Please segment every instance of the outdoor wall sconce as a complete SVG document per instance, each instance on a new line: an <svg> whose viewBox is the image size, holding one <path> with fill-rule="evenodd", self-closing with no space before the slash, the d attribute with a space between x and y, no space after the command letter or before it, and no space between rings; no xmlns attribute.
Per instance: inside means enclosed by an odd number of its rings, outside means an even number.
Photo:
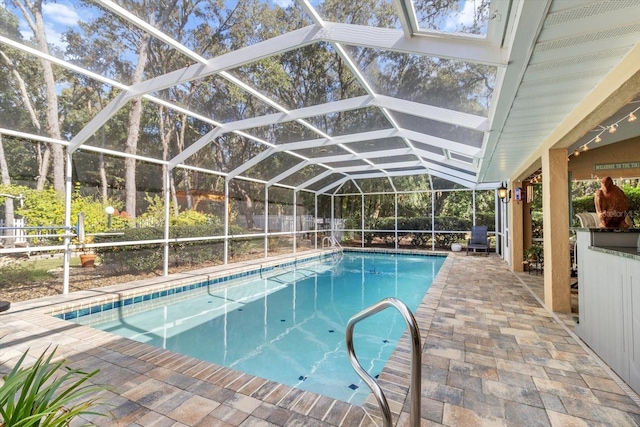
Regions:
<svg viewBox="0 0 640 427"><path fill-rule="evenodd" d="M511 198L511 191L507 188L505 184L504 183L497 189L498 193L498 196L501 202L505 203L505 204L510 202Z"/></svg>

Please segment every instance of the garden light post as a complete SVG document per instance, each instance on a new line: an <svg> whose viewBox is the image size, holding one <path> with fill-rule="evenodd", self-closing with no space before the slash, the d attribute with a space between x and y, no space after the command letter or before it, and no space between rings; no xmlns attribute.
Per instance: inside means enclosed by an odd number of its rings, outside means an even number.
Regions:
<svg viewBox="0 0 640 427"><path fill-rule="evenodd" d="M107 215L107 230L110 230L111 228L111 217L115 210L112 206L109 206L105 207L105 212Z"/></svg>

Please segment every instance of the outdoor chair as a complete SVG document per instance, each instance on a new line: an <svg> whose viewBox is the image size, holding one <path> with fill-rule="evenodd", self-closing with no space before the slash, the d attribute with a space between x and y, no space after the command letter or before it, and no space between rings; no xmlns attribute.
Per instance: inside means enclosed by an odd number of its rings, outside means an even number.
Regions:
<svg viewBox="0 0 640 427"><path fill-rule="evenodd" d="M574 215L578 218L580 224L580 228L596 228L600 226L600 221L596 212L581 212Z"/></svg>
<svg viewBox="0 0 640 427"><path fill-rule="evenodd" d="M486 256L488 256L489 250L488 237L487 230L487 226L472 226L471 238L467 240L466 253L468 256L469 249L473 249L474 253L478 248L486 251Z"/></svg>

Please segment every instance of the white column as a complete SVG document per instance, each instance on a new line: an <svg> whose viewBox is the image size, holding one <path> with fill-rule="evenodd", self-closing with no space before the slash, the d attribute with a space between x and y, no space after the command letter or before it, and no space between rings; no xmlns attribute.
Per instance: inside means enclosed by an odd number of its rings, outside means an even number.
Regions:
<svg viewBox="0 0 640 427"><path fill-rule="evenodd" d="M397 251L398 247L398 197L397 193L398 192L394 193L394 204L395 210L394 208L395 216L395 248Z"/></svg>
<svg viewBox="0 0 640 427"><path fill-rule="evenodd" d="M265 197L264 220L264 257L267 258L268 256L268 233L269 223L268 225L269 217L269 199L268 201L269 194L268 187L269 186L265 185Z"/></svg>
<svg viewBox="0 0 640 427"><path fill-rule="evenodd" d="M435 250L435 193L432 188L431 193L431 215L432 221L431 219L432 239L432 250Z"/></svg>
<svg viewBox="0 0 640 427"><path fill-rule="evenodd" d="M293 251L294 255L297 251L297 247L296 249L297 243L297 192L295 189L293 192Z"/></svg>
<svg viewBox="0 0 640 427"><path fill-rule="evenodd" d="M168 276L169 272L169 230L170 208L170 182L171 170L167 166L166 172L163 178L165 182L164 189L165 187L164 198L164 252L163 256L164 272L164 276Z"/></svg>
<svg viewBox="0 0 640 427"><path fill-rule="evenodd" d="M66 236L64 239L64 245L63 278L63 294L69 293L70 269L70 262L71 248L70 250L71 239L68 235L71 229L71 203L73 187L72 176L72 158L73 156L69 149L67 149L66 164L66 174L65 197L65 217L64 222L65 228L64 233Z"/></svg>
<svg viewBox="0 0 640 427"><path fill-rule="evenodd" d="M225 185L224 189L225 203L224 226L224 265L228 264L229 228L229 209L230 205L229 196L229 184L228 179L225 179Z"/></svg>
<svg viewBox="0 0 640 427"><path fill-rule="evenodd" d="M364 249L365 243L364 237L365 231L364 233L365 226L364 213L365 215L364 202L364 194L362 194L361 197L361 247L363 247Z"/></svg>
<svg viewBox="0 0 640 427"><path fill-rule="evenodd" d="M314 221L314 232L315 230L314 237L314 249L317 249L318 225L318 197L317 193L315 193L314 200L315 200Z"/></svg>

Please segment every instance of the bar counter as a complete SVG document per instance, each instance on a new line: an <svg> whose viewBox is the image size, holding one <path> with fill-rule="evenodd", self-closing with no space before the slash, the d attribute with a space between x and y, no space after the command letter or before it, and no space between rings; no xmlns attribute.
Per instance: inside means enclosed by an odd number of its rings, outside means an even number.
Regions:
<svg viewBox="0 0 640 427"><path fill-rule="evenodd" d="M587 229L576 229L576 242L579 295L579 322L576 326L576 332L584 342L624 380L631 388L640 393L640 255L636 247L640 229L607 229L597 228Z"/></svg>

